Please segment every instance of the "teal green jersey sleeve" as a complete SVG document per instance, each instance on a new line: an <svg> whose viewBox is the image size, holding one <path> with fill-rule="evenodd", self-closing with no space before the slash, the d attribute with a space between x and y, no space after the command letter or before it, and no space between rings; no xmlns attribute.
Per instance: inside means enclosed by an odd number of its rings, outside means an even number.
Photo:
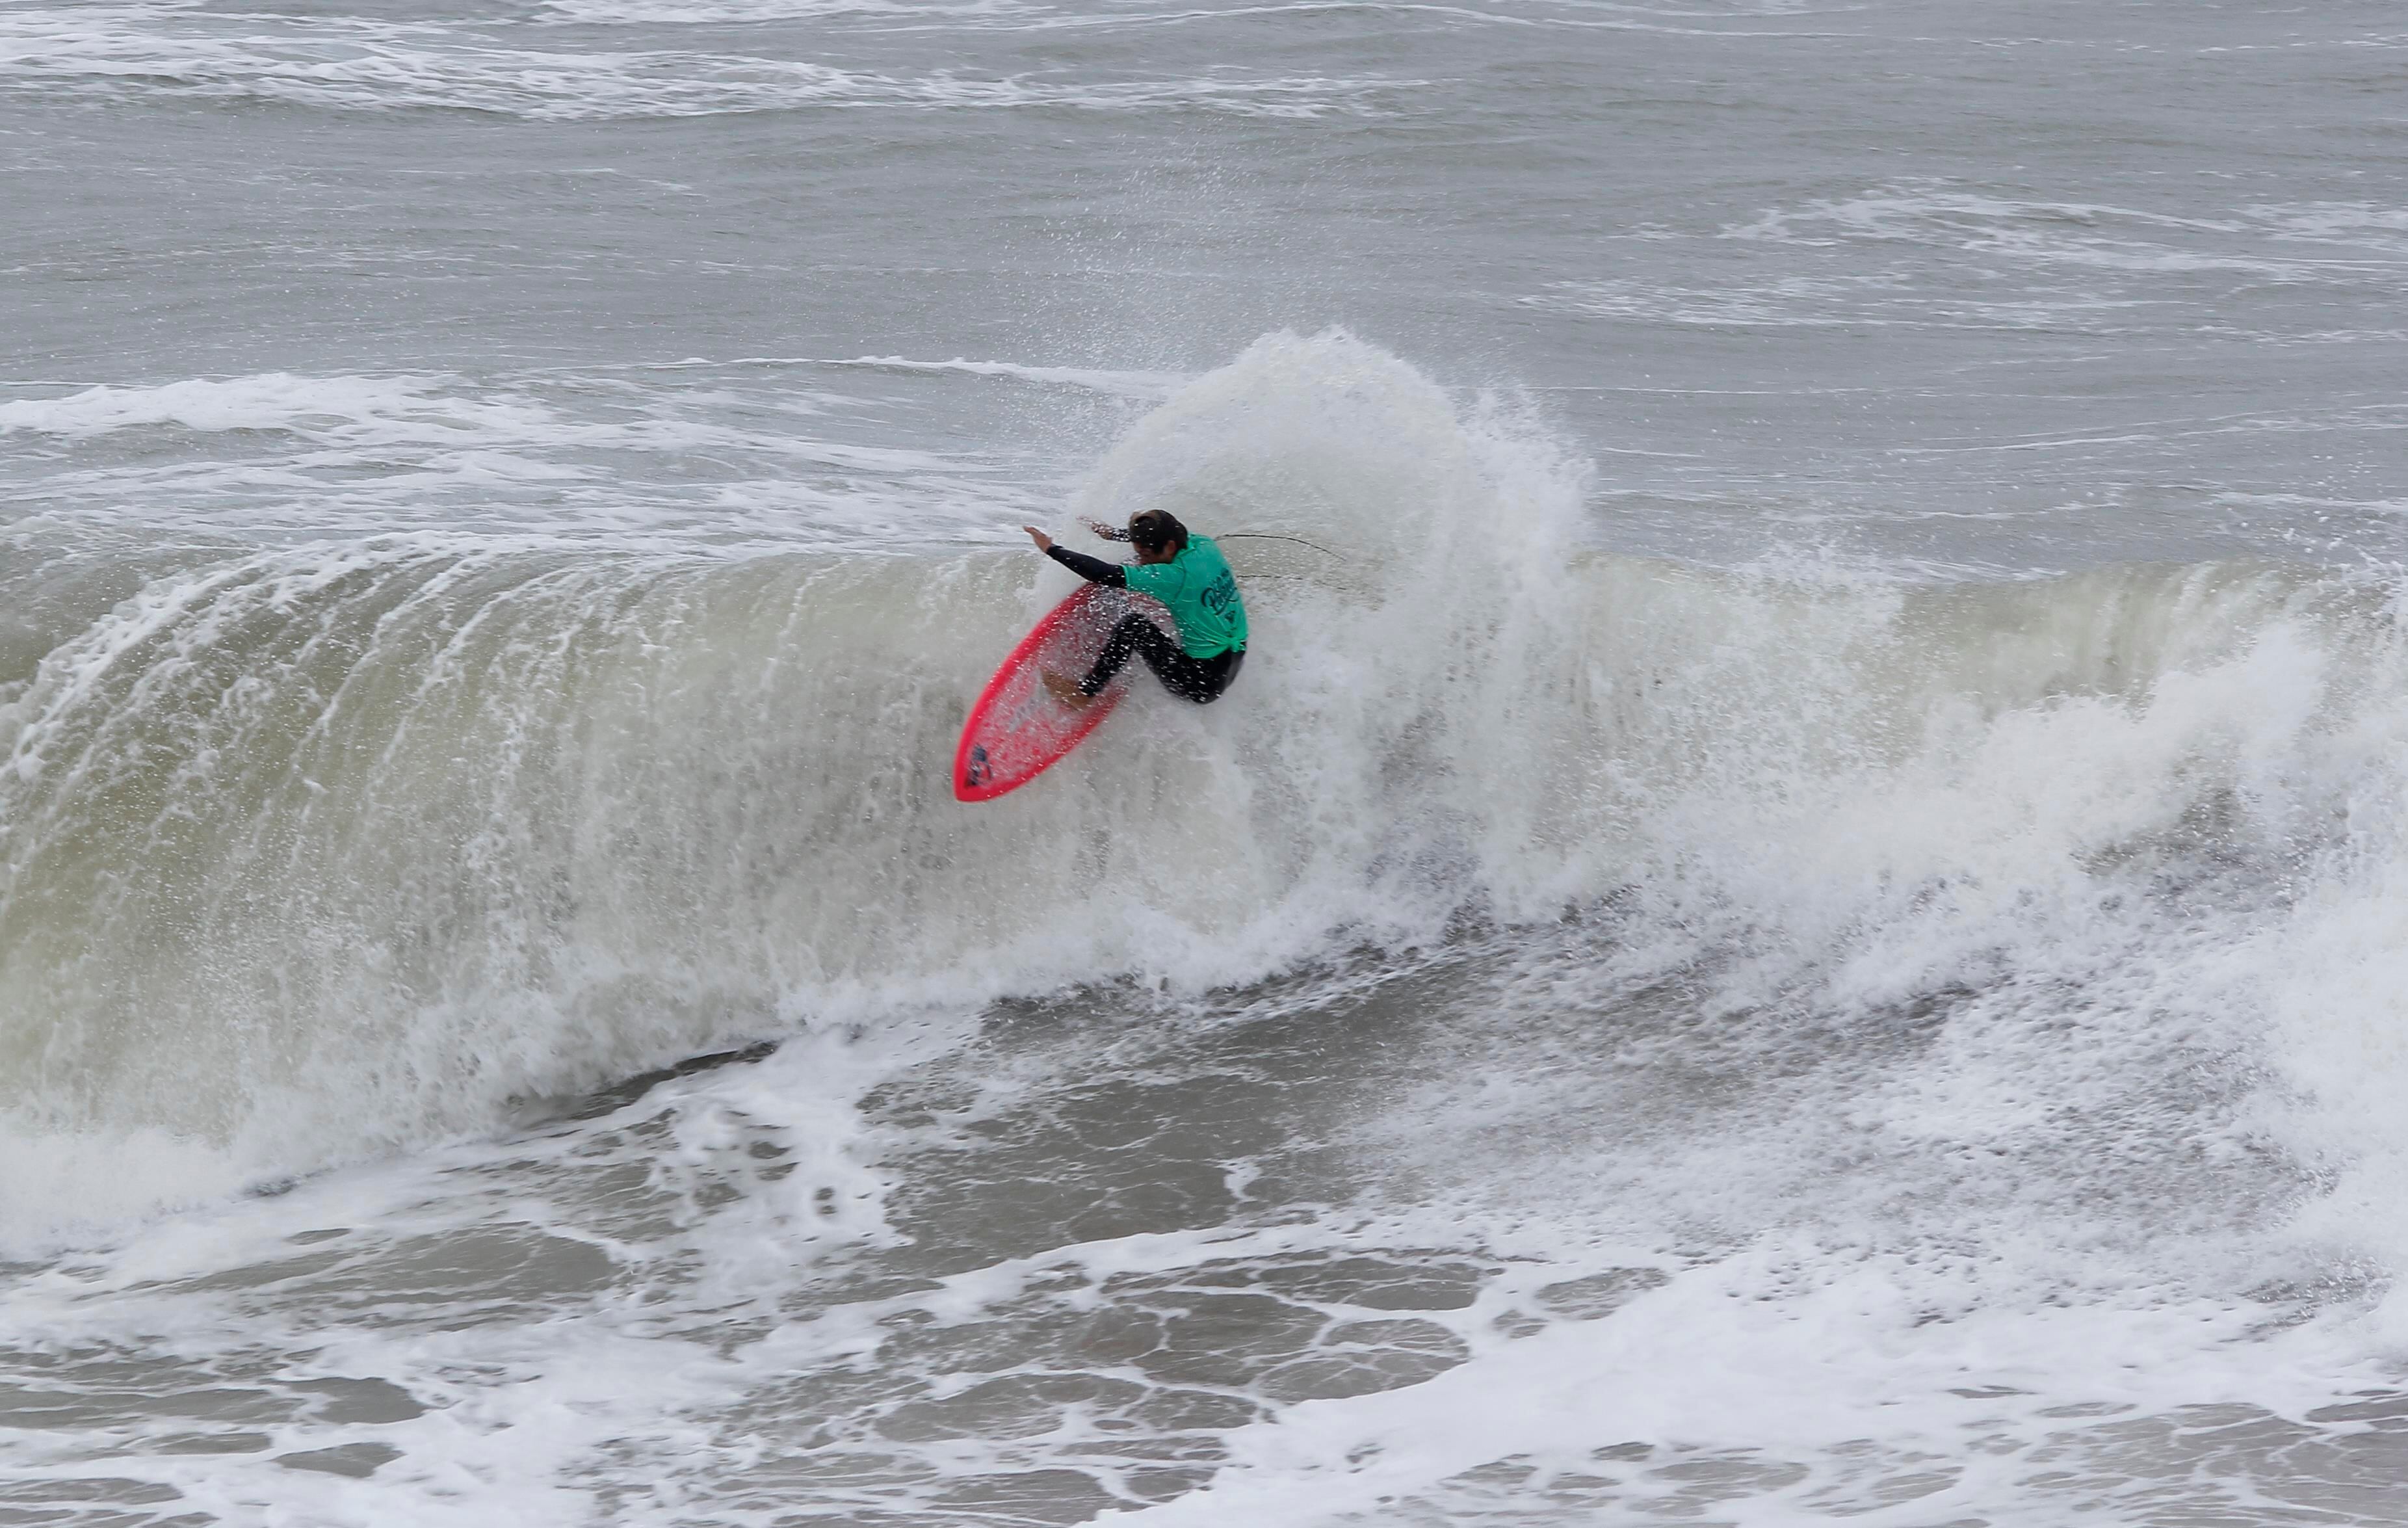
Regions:
<svg viewBox="0 0 2408 1528"><path fill-rule="evenodd" d="M1193 536L1171 563L1125 567L1126 587L1159 600L1171 613L1185 655L1205 659L1247 646L1248 623L1234 575L1212 540Z"/></svg>

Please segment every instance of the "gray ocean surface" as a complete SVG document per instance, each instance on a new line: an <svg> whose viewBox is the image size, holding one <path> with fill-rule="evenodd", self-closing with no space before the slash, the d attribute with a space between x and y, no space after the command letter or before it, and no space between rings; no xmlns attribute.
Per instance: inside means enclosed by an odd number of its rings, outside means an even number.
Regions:
<svg viewBox="0 0 2408 1528"><path fill-rule="evenodd" d="M0 43L0 1525L1375 1525L2100 1528L2408 1522L2408 22L2396 6L2212 4L879 0L4 0ZM1012 797L966 807L947 788L954 737L993 665L1072 582L1018 532L1159 506L1226 540L1254 629L1240 682L1202 710L1144 683L1073 758Z"/></svg>

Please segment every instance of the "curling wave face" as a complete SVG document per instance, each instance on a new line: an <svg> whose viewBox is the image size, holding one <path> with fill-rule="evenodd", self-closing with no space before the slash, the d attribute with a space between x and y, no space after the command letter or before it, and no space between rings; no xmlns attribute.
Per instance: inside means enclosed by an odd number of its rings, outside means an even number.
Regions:
<svg viewBox="0 0 2408 1528"><path fill-rule="evenodd" d="M2246 1045L2285 962L2350 937L2332 904L2386 893L2401 657L2386 590L2260 566L2130 569L2014 585L1898 586L1813 560L1727 575L1616 557L1578 544L1584 470L1510 410L1463 405L1383 352L1337 334L1272 337L1144 418L1094 470L1075 508L1111 517L1160 503L1197 525L1262 533L1232 543L1264 636L1240 705L1142 706L1042 789L976 813L947 799L939 762L989 656L1059 592L1056 571L988 553L928 559L793 552L711 556L416 534L283 547L160 573L107 611L60 611L7 692L0 1094L11 1135L108 1141L149 1131L208 1144L236 1182L489 1125L511 1098L578 1088L708 1045L1140 971L1195 988L1255 978L1349 940L1413 946L1468 913L1513 922L1611 905L1615 934L1589 961L1599 982L1703 971L1717 1010L1875 1011L2067 984L2168 1039L2185 1024ZM142 1188L114 1165L74 1177Z"/></svg>
<svg viewBox="0 0 2408 1528"><path fill-rule="evenodd" d="M457 1236L557 1301L611 1288L709 1332L759 1304L758 1349L664 1370L695 1459L808 1414L794 1469L867 1470L920 1521L953 1521L944 1480L1036 1469L1174 1521L1308 1521L1407 1495L1477 1517L1507 1454L1541 1460L1578 1513L1622 1501L1582 1472L1597 1449L1669 1429L1795 1451L1798 1475L1722 1459L1724 1499L1845 1505L1860 1473L1903 1482L1977 1423L2000 1458L2055 1444L2067 1398L2133 1408L2215 1399L2306 1410L2389 1341L2406 1133L2395 1122L2404 649L2386 581L2258 564L2128 567L2020 583L1905 584L1818 553L1719 570L1614 555L1584 535L1591 472L1517 406L1454 396L1381 349L1340 333L1270 336L1135 421L1086 475L1071 510L1111 519L1156 504L1219 533L1246 582L1255 653L1227 702L1197 710L1147 690L1045 782L977 809L951 800L943 762L986 666L1068 583L1025 551L939 553L453 529L152 552L25 526L0 721L0 1145L38 1170L0 1178L0 1223L20 1250L380 1154L419 1166L222 1216L262 1270L339 1213L385 1240L259 1279L390 1283ZM765 1037L786 1046L755 1074L570 1102L648 1069ZM1960 1463L1888 1499L2062 1505ZM499 1220L410 1175L502 1175L551 1206ZM1121 1336L1049 1336L1069 1310L1158 1335L1109 1377L1062 1377ZM614 1405L534 1350L495 1361L601 1417ZM1097 1463L1096 1416L1158 1442L1179 1468ZM961 1391L983 1322L1030 1368ZM433 1394L449 1361L403 1344L375 1362ZM129 411L87 398L15 425L61 432ZM472 1261L438 1276L440 1303L488 1299ZM2251 1341L2289 1356L2234 1371L2218 1355ZM694 1500L743 1508L741 1489L693 1477ZM64 1284L45 1321L99 1321ZM1211 1349L1213 1301L1253 1305ZM666 1342L646 1316L610 1343ZM1647 1375L1643 1404L1598 1377Z"/></svg>

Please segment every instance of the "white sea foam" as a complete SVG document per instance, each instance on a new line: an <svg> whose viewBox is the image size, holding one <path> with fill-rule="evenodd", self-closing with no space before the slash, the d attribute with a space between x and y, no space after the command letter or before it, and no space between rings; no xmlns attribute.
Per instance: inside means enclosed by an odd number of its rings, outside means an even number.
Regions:
<svg viewBox="0 0 2408 1528"><path fill-rule="evenodd" d="M242 378L191 379L150 386L95 385L49 398L22 398L0 404L0 430L79 439L148 425L170 425L201 432L278 430L322 434L370 427L375 443L437 440L466 434L523 433L539 413L528 401L464 398L450 392L447 379L431 377L302 376L272 373Z"/></svg>
<svg viewBox="0 0 2408 1528"><path fill-rule="evenodd" d="M1468 1363L1425 1384L1358 1398L1308 1401L1231 1437L1233 1463L1210 1488L1129 1516L1131 1527L1238 1521L1300 1527L1447 1497L1474 1514L1509 1483L1595 1513L1712 1505L1714 1518L1759 1528L1803 1521L1937 1522L1965 1512L2000 1524L2063 1523L2086 1509L2029 1469L2028 1450L2056 1445L2063 1458L2084 1452L2083 1424L2051 1413L2068 1393L2090 1396L2091 1415L2146 1414L2223 1401L2307 1407L2329 1398L2324 1385L2286 1384L2259 1371L2168 1375L2166 1355L2241 1336L2242 1320L2224 1308L1991 1310L1925 1334L1892 1270L1870 1265L1823 1286L1768 1300L1763 1261L1747 1256L1673 1279L1599 1322L1565 1324L1514 1342L1460 1323L1485 1349ZM1673 1447L1691 1457L1665 1469Z"/></svg>

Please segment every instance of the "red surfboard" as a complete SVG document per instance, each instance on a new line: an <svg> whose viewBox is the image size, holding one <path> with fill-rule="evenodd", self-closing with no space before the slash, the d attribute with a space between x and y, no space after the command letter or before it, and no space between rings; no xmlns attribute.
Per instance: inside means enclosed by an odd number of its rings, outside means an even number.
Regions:
<svg viewBox="0 0 2408 1528"><path fill-rule="evenodd" d="M970 709L958 744L953 768L953 793L961 801L986 801L1020 787L1067 755L1115 708L1127 685L1127 668L1086 707L1074 709L1054 699L1041 682L1044 670L1082 679L1093 664L1120 617L1133 609L1153 616L1159 607L1150 599L1092 584L1084 584L1039 622L1008 656Z"/></svg>

